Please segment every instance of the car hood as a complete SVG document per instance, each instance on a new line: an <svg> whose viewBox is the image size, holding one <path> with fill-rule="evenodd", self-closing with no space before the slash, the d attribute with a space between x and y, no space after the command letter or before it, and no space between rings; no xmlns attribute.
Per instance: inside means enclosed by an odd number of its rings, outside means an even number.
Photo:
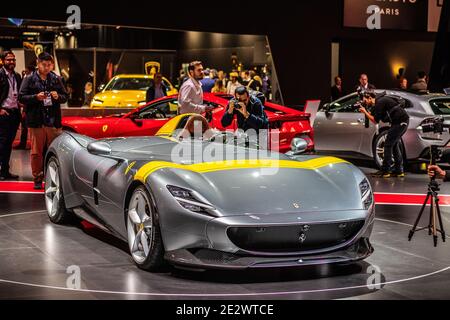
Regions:
<svg viewBox="0 0 450 320"><path fill-rule="evenodd" d="M94 105L97 107L117 107L134 108L140 106L140 102L146 102L146 91L130 90L120 90L122 91L114 90L111 91L107 91L97 94L94 98L94 100L100 100L104 102L100 105Z"/></svg>
<svg viewBox="0 0 450 320"><path fill-rule="evenodd" d="M284 165L280 168L262 168L252 167L220 170L210 169L208 164L193 170L180 168L165 168L151 175L149 184L173 185L188 189L193 190L215 207L220 216L273 214L325 212L323 211L344 212L350 210L363 210L359 184L364 179L364 175L353 165L337 158L327 157L325 158L307 158L298 165L293 163L292 167ZM286 163L290 161L281 160Z"/></svg>

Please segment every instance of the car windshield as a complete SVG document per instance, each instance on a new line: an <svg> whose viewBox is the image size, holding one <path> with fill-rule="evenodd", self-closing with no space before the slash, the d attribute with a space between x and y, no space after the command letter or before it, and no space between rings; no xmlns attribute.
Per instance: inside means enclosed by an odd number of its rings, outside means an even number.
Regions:
<svg viewBox="0 0 450 320"><path fill-rule="evenodd" d="M430 105L433 111L436 115L450 115L450 98L443 98L439 99L435 99L430 101Z"/></svg>
<svg viewBox="0 0 450 320"><path fill-rule="evenodd" d="M150 86L152 82L152 79L148 78L116 78L109 83L105 89L105 91L118 90L133 90L146 91Z"/></svg>

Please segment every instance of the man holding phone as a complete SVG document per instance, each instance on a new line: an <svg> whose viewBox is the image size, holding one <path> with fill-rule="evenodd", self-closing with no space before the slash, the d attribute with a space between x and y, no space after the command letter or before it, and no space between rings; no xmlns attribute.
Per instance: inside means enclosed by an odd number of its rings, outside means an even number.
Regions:
<svg viewBox="0 0 450 320"><path fill-rule="evenodd" d="M26 120L30 131L31 141L31 166L36 190L42 189L44 152L55 138L61 133L61 104L67 102L68 94L60 78L56 74L52 72L54 65L54 59L50 54L43 52L38 57L37 71L36 71L24 80L19 93L19 101L27 106L26 111Z"/></svg>

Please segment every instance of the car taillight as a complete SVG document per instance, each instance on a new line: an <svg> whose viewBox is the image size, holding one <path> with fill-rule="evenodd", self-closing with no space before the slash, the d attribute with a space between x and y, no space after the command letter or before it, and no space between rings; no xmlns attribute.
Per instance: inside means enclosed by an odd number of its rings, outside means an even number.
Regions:
<svg viewBox="0 0 450 320"><path fill-rule="evenodd" d="M272 121L274 122L270 122L270 129L281 129L282 125L282 122L280 121Z"/></svg>

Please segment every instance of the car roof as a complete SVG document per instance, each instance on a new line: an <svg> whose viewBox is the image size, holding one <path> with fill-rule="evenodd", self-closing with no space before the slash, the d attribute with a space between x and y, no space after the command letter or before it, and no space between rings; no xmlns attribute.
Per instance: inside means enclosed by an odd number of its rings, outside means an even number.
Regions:
<svg viewBox="0 0 450 320"><path fill-rule="evenodd" d="M437 98L441 98L450 97L442 93L436 93L420 94L413 92L396 89L377 89L375 90L374 90L377 94L385 92L388 94L397 95L406 99L414 100L419 101L423 101L425 102L431 100L429 99ZM346 99L357 94L357 92L353 92L337 100L333 101L333 102Z"/></svg>
<svg viewBox="0 0 450 320"><path fill-rule="evenodd" d="M151 79L154 77L153 76L144 74L120 74L113 77L114 78L126 78L124 79L133 78ZM163 76L164 77L162 78L167 80L167 78Z"/></svg>
<svg viewBox="0 0 450 320"><path fill-rule="evenodd" d="M380 90L378 89L374 92L380 93L385 92L389 94L392 94L411 99L416 100L427 101L433 98L446 97L447 97L447 95L440 93L432 93L422 94L414 92L401 90L393 89L394 90L390 89Z"/></svg>
<svg viewBox="0 0 450 320"><path fill-rule="evenodd" d="M120 74L113 77L116 78L151 78L151 76L150 75L140 74Z"/></svg>

